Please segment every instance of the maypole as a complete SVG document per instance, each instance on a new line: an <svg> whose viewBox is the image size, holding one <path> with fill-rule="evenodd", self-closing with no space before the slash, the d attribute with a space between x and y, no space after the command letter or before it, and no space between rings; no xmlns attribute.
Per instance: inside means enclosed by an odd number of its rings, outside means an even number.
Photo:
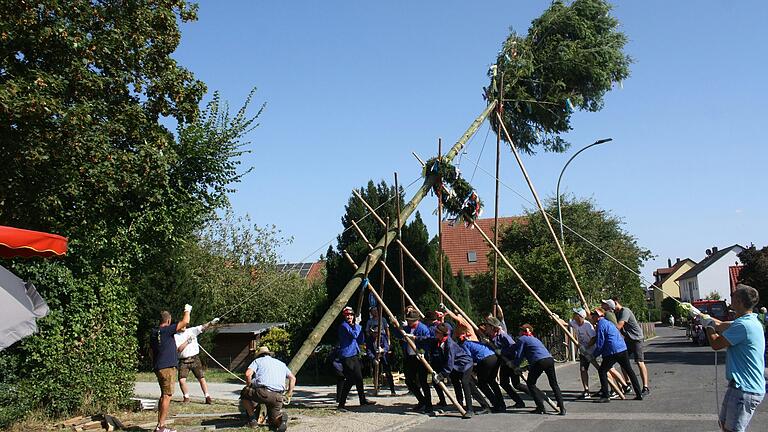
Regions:
<svg viewBox="0 0 768 432"><path fill-rule="evenodd" d="M362 271L359 267L337 297L329 306L326 312L310 333L294 356L289 365L290 370L295 374L299 371L324 335L338 317L341 311L364 279ZM389 227L384 235L376 244L374 248L367 256L371 265L375 265L382 256L383 249L396 239L399 228L408 218L427 194L437 180L435 176L427 176L424 182L411 199L403 208L398 216L398 227ZM450 162L477 131L496 105L496 101L491 101L482 113L475 119L467 130L452 147L444 157L445 162ZM397 244L402 244L399 239Z"/></svg>

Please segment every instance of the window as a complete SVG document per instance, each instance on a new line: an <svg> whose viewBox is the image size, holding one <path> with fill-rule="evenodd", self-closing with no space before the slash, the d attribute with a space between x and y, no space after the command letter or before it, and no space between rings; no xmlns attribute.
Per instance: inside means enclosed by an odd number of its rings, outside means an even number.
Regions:
<svg viewBox="0 0 768 432"><path fill-rule="evenodd" d="M477 256L476 251L468 251L467 254L467 258L468 262L477 262Z"/></svg>

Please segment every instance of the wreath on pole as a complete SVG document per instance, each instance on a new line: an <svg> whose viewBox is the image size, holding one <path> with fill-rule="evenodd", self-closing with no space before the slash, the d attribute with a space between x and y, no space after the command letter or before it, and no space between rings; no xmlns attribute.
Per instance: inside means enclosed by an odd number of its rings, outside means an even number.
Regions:
<svg viewBox="0 0 768 432"><path fill-rule="evenodd" d="M468 228L482 213L483 204L472 185L462 177L459 169L438 157L434 157L426 162L422 173L424 177L436 176L437 178L432 188L432 192L440 197L442 205L448 215L454 222L463 221Z"/></svg>

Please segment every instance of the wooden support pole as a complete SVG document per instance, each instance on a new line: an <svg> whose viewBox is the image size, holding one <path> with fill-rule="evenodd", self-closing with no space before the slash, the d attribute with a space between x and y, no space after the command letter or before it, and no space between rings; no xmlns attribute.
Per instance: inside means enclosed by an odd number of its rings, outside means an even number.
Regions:
<svg viewBox="0 0 768 432"><path fill-rule="evenodd" d="M494 242L498 245L499 233L499 201L500 181L501 131L499 126L496 136L496 140L495 189L494 222ZM497 318L498 296L498 254L494 253L493 284L493 312L493 316ZM500 116L503 114L503 93L504 89L503 82L503 72L499 81L498 93L500 102L497 105L497 115Z"/></svg>
<svg viewBox="0 0 768 432"><path fill-rule="evenodd" d="M536 202L539 209L546 223L556 245L559 253L565 264L578 293L583 307L589 314L590 308L585 298L560 242L550 221L547 213L530 178L514 143L504 123L501 115L497 112L497 119L503 131L512 150L514 156L523 174Z"/></svg>
<svg viewBox="0 0 768 432"><path fill-rule="evenodd" d="M308 358L314 351L323 336L335 321L364 278L362 269L358 268L356 272L329 306L325 313L314 327L294 356L289 365L289 369L296 375ZM496 105L496 101L491 101L485 109L472 123L466 131L457 141L443 159L449 163L464 147L469 140L478 130ZM400 223L404 223L428 193L435 183L435 176L427 176L424 182L402 209L399 218ZM389 244L397 235L397 228L387 229L386 234L377 242L374 248L368 255L372 264L376 264L382 255L382 248Z"/></svg>
<svg viewBox="0 0 768 432"><path fill-rule="evenodd" d="M441 291L444 289L444 276L443 271L444 265L444 261L442 245L442 218L443 214L442 193L443 193L442 184L438 186L437 200L438 198L438 211L437 215L438 223L438 242L439 264L439 283ZM438 160L439 166L443 164L442 155L442 139L438 138ZM440 304L444 303L443 295L441 293L440 298Z"/></svg>
<svg viewBox="0 0 768 432"><path fill-rule="evenodd" d="M375 340L375 350L374 352L376 360L374 364L374 394L378 396L380 372L380 352L382 325L382 305L380 301L377 308L378 325ZM379 289L379 296L384 299L384 289L386 272L382 268ZM382 256L380 263L382 266L386 266L387 254L387 249L385 249ZM389 216L387 219L387 226L389 226Z"/></svg>
<svg viewBox="0 0 768 432"><path fill-rule="evenodd" d="M413 351L417 353L417 357L431 375L435 374L434 370L425 358L423 354L419 354L414 342L408 337L398 322L396 317L386 305L381 297L376 292L372 285L369 282L368 288L385 311L393 326L396 326L405 341ZM460 405L449 391L443 382L438 382L437 384L452 403L462 415L462 416L466 414L466 410ZM346 258L355 269L359 269L357 265L345 250L344 254Z"/></svg>
<svg viewBox="0 0 768 432"><path fill-rule="evenodd" d="M397 239L402 239L402 223L400 217L400 192L397 171L394 174L394 182L396 194L396 201L397 225L398 228L397 233ZM403 316L405 313L405 283L403 259L403 254L402 249L399 249L399 263L400 275L399 286L401 289L401 309ZM396 282L398 280L393 277Z"/></svg>
<svg viewBox="0 0 768 432"><path fill-rule="evenodd" d="M399 283L394 275L390 269L384 261L380 261L380 264L395 283L401 291L401 292L408 300L410 305L419 313L423 319L424 315L407 292L403 286ZM356 223L352 221L353 226L363 241L368 245L369 249L373 250L373 246L365 235Z"/></svg>
<svg viewBox="0 0 768 432"><path fill-rule="evenodd" d="M451 306L463 316L473 328L475 331L479 328L468 315L463 311L459 305L455 303L451 297L446 293L429 273L410 252L406 246L399 240L395 238L395 242L401 247L403 251L411 260L414 264L427 278L431 283L448 302ZM386 227L385 223L376 212L374 208L370 206L360 194L355 191L354 194L364 205L371 213L378 222Z"/></svg>
<svg viewBox="0 0 768 432"><path fill-rule="evenodd" d="M484 231L476 224L473 226L475 227L487 243L491 246L501 259L514 274L522 284L537 301L549 316L562 330L567 337L574 343L576 347L580 346L578 341L558 316L552 312L546 304L530 286L516 269L501 252ZM609 381L614 391L623 399L625 399L623 392L619 386L614 383ZM590 362L597 368L600 367L594 359Z"/></svg>

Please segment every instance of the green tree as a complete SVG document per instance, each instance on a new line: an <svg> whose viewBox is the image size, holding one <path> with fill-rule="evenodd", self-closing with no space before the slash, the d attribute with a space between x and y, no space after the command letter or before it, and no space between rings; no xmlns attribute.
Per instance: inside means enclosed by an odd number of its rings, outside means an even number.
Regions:
<svg viewBox="0 0 768 432"><path fill-rule="evenodd" d="M369 251L352 226L351 221L355 221L371 242L375 242L384 234L384 230L378 222L370 216L363 218L368 212L356 196L350 197L342 223L345 230L337 237L337 245L327 250L327 285L329 298L335 298L354 273L351 267L341 253L346 249L358 264L365 265L365 257ZM403 225L401 241L435 279L439 281L439 266L438 243L436 237L430 240L428 232L419 212L416 212L414 218ZM436 308L440 303L439 294L420 270L416 268L408 257L404 256L404 270L405 288L420 308ZM358 191L368 203L374 207L382 218L389 216L391 221L396 219L396 202L391 197L395 196L394 188L382 181L378 185L370 180L367 185ZM450 265L445 257L444 276L444 288L451 296L453 292L458 292L463 301L456 300L461 306L470 308L466 285L459 286L457 281L452 275ZM400 290L388 276L384 286L385 293L384 300L396 315L400 310ZM391 244L388 250L387 264L396 276L400 276L399 251L397 244ZM377 266L371 269L368 277L378 290L382 270ZM363 301L364 309L368 306L367 294ZM401 200L404 193L401 188L400 192ZM357 302L353 300L352 304L356 306Z"/></svg>
<svg viewBox="0 0 768 432"><path fill-rule="evenodd" d="M136 362L136 331L144 289L160 289L146 284L145 278L179 253L213 211L226 201L227 188L242 175L237 166L245 144L240 139L253 125L254 117L246 116L247 105L233 117L216 94L201 116L199 103L207 88L170 56L180 41L179 23L196 20L196 8L181 0L69 1L44 0L33 2L2 1L0 19L0 159L2 224L59 233L69 237L69 253L64 259L44 262L28 261L13 263L13 269L23 277L32 278L51 306L51 315L40 321L40 332L0 354L0 362L17 368L0 376L1 393L21 395L26 409L16 410L9 404L0 403L0 409L17 414L0 416L8 421L29 409L41 409L50 414L99 412L129 399ZM163 124L164 117L178 125L176 136ZM57 364L68 371L50 369Z"/></svg>
<svg viewBox="0 0 768 432"><path fill-rule="evenodd" d="M576 291L540 212L527 211L524 221L511 224L500 233L500 249L531 286L552 309L563 317L571 317L570 309L579 303ZM574 235L565 236L565 252L588 302L594 305L611 296L619 296L623 304L630 308L640 317L645 316L644 290L638 276L627 270L593 247ZM622 228L621 220L608 212L597 208L594 203L588 200L563 199L562 204L564 223L599 246L638 273L642 262L650 257L650 252L638 245L636 239ZM528 322L535 326L550 328L552 324L539 305L508 269L500 265L498 291L498 297L509 325L513 326ZM475 278L475 297L481 310L490 310L492 275L488 274ZM550 214L556 214L555 199L549 199L546 205Z"/></svg>
<svg viewBox="0 0 768 432"><path fill-rule="evenodd" d="M738 255L744 266L739 276L740 282L748 285L758 290L760 298L760 304L764 306L768 304L768 245L758 250L753 244Z"/></svg>
<svg viewBox="0 0 768 432"><path fill-rule="evenodd" d="M603 97L614 83L628 78L631 59L622 52L628 38L618 30L619 22L610 15L611 4L604 0L575 0L569 4L557 0L538 18L533 20L527 34L522 36L513 31L505 41L496 59L495 76L491 68L491 83L488 90L490 99L497 99L499 84L503 79L503 121L517 147L531 154L539 145L547 151L563 152L569 145L560 135L571 130L570 117L575 108L590 111L599 111L603 106ZM493 114L491 120L496 132L498 121Z"/></svg>

